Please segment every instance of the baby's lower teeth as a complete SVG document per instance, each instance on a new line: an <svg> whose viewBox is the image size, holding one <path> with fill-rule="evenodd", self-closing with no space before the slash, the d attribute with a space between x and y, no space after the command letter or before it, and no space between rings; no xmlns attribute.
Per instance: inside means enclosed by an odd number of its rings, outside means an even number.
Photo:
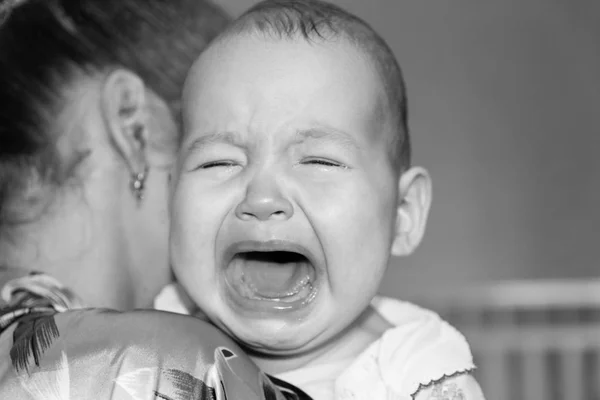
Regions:
<svg viewBox="0 0 600 400"><path fill-rule="evenodd" d="M242 274L242 280L244 283L245 289L243 294L248 296L250 298L258 300L266 300L290 302L303 297L309 295L313 288L309 275L307 275L298 281L291 289L284 293L277 294L276 296L267 296L259 294L258 289L252 282L246 279L245 275Z"/></svg>
<svg viewBox="0 0 600 400"><path fill-rule="evenodd" d="M308 296L312 293L313 289L313 286L311 282L306 282L308 283L304 285L299 292L298 295L299 298L304 298Z"/></svg>

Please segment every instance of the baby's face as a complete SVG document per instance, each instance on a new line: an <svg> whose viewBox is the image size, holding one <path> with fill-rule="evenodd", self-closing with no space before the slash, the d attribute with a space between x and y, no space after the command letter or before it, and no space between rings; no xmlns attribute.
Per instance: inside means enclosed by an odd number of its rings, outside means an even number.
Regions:
<svg viewBox="0 0 600 400"><path fill-rule="evenodd" d="M264 40L248 37L240 37L209 50L192 69L184 92L184 116L185 134L174 184L171 243L172 263L179 281L213 322L251 348L263 353L288 354L314 348L345 328L365 309L377 290L388 261L393 236L398 197L397 176L388 157L389 134L383 92L376 72L355 48L341 39L335 43L308 43L303 40Z"/></svg>

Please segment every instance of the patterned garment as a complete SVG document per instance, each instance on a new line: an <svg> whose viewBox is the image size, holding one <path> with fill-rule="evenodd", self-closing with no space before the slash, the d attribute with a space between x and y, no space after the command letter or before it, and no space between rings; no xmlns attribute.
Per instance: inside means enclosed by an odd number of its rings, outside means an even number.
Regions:
<svg viewBox="0 0 600 400"><path fill-rule="evenodd" d="M69 309L83 308L83 303L72 291L62 285L56 279L44 274L0 267L0 335L11 325L27 315L48 314L53 314L57 312L63 312Z"/></svg>
<svg viewBox="0 0 600 400"><path fill-rule="evenodd" d="M153 310L122 312L105 309L84 309L83 304L72 292L47 275L0 267L0 354L9 355L0 366L0 399L64 400L77 399L120 400L142 400L159 399L170 400L255 399L274 400L311 399L303 391L286 382L262 373L237 345L213 326L196 318Z"/></svg>

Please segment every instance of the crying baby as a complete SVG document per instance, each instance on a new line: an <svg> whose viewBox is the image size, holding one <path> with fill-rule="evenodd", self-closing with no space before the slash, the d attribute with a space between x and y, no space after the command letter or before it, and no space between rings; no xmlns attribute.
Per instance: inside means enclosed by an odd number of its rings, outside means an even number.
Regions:
<svg viewBox="0 0 600 400"><path fill-rule="evenodd" d="M289 381L316 398L427 399L435 391L452 387L457 396L450 399L484 399L471 373L474 368L470 351L464 337L432 312L399 300L376 297L391 255L407 256L419 245L425 229L431 197L430 177L425 169L411 165L404 84L398 63L386 43L368 24L336 6L316 0L268 0L259 3L239 18L201 54L191 69L184 87L182 118L184 131L172 186L170 252L174 274L191 302L212 322L240 344L263 371Z"/></svg>

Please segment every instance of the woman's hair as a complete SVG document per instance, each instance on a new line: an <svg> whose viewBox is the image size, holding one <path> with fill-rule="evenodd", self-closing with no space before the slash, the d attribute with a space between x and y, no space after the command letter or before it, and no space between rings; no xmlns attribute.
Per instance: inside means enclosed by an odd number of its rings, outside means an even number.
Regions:
<svg viewBox="0 0 600 400"><path fill-rule="evenodd" d="M229 21L229 17L218 7L204 0L0 0L0 10L4 9L0 18L0 236L10 226L33 218L28 210L39 209L39 205L48 202L49 192L60 187L69 177L69 172L58 154L56 144L59 133L54 128L56 117L66 101L64 93L74 77L83 73L93 74L119 67L129 69L140 76L148 87L168 104L174 115L178 115L180 92L188 70L196 57Z"/></svg>

